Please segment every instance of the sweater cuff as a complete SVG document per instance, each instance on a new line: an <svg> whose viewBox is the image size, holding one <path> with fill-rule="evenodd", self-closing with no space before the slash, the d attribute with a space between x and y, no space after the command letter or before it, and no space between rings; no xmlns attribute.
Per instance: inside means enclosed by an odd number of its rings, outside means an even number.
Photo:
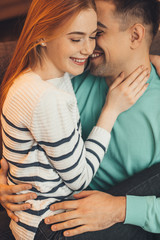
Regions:
<svg viewBox="0 0 160 240"><path fill-rule="evenodd" d="M127 195L126 200L126 216L124 224L130 224L142 227L143 229L145 222L146 218L146 214L147 204L146 197L141 196L137 196Z"/></svg>
<svg viewBox="0 0 160 240"><path fill-rule="evenodd" d="M102 144L105 149L105 153L107 151L111 136L111 134L106 130L100 127L95 126L92 130L88 137L88 139L93 139L100 143L101 144Z"/></svg>

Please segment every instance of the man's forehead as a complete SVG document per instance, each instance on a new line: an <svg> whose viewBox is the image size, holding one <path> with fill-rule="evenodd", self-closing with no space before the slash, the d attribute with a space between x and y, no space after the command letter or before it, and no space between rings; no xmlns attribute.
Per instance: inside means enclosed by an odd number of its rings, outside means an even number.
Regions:
<svg viewBox="0 0 160 240"><path fill-rule="evenodd" d="M115 6L110 2L105 1L101 0L96 0L97 11L98 19L98 25L102 27L103 28L107 28L109 23L109 25L110 25L114 24L119 25L119 22L115 14Z"/></svg>
<svg viewBox="0 0 160 240"><path fill-rule="evenodd" d="M100 16L102 13L104 17L104 15L107 15L114 16L114 14L116 9L115 5L111 2L109 2L101 0L96 0L97 12L98 15Z"/></svg>

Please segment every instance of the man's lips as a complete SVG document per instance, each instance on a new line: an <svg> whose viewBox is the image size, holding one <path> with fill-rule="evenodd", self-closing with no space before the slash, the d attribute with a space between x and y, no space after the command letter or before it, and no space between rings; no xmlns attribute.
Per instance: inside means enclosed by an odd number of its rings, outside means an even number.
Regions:
<svg viewBox="0 0 160 240"><path fill-rule="evenodd" d="M91 60L93 60L103 55L103 52L93 52L93 53L90 57Z"/></svg>
<svg viewBox="0 0 160 240"><path fill-rule="evenodd" d="M75 64L79 65L83 65L87 62L88 58L78 58L70 57L70 58Z"/></svg>

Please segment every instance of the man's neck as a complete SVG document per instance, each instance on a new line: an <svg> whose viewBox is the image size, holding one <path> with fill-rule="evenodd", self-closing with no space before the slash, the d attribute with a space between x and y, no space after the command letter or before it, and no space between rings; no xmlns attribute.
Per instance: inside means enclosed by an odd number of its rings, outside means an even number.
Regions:
<svg viewBox="0 0 160 240"><path fill-rule="evenodd" d="M138 56L132 56L129 60L131 61L128 61L124 67L124 69L121 69L121 72L115 74L115 76L107 76L106 78L106 82L109 87L115 80L119 75L122 71L123 73L124 71L125 79L134 71L140 66L143 65L145 70L145 68L148 68L150 72L151 71L151 67L150 62L149 55L147 52L146 55L144 55L144 52L142 57L139 53Z"/></svg>

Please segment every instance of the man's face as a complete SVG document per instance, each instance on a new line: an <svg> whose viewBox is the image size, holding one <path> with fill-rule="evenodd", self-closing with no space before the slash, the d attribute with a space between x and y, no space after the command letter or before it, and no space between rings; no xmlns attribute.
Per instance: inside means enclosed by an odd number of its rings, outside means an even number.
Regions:
<svg viewBox="0 0 160 240"><path fill-rule="evenodd" d="M128 63L130 51L129 42L129 34L128 30L124 31L120 31L120 19L114 15L115 7L112 3L109 3L102 0L96 0L96 3L98 15L98 28L99 36L97 39L97 46L91 59L91 73L95 75L111 77L111 79L117 77L120 73L126 69Z"/></svg>

